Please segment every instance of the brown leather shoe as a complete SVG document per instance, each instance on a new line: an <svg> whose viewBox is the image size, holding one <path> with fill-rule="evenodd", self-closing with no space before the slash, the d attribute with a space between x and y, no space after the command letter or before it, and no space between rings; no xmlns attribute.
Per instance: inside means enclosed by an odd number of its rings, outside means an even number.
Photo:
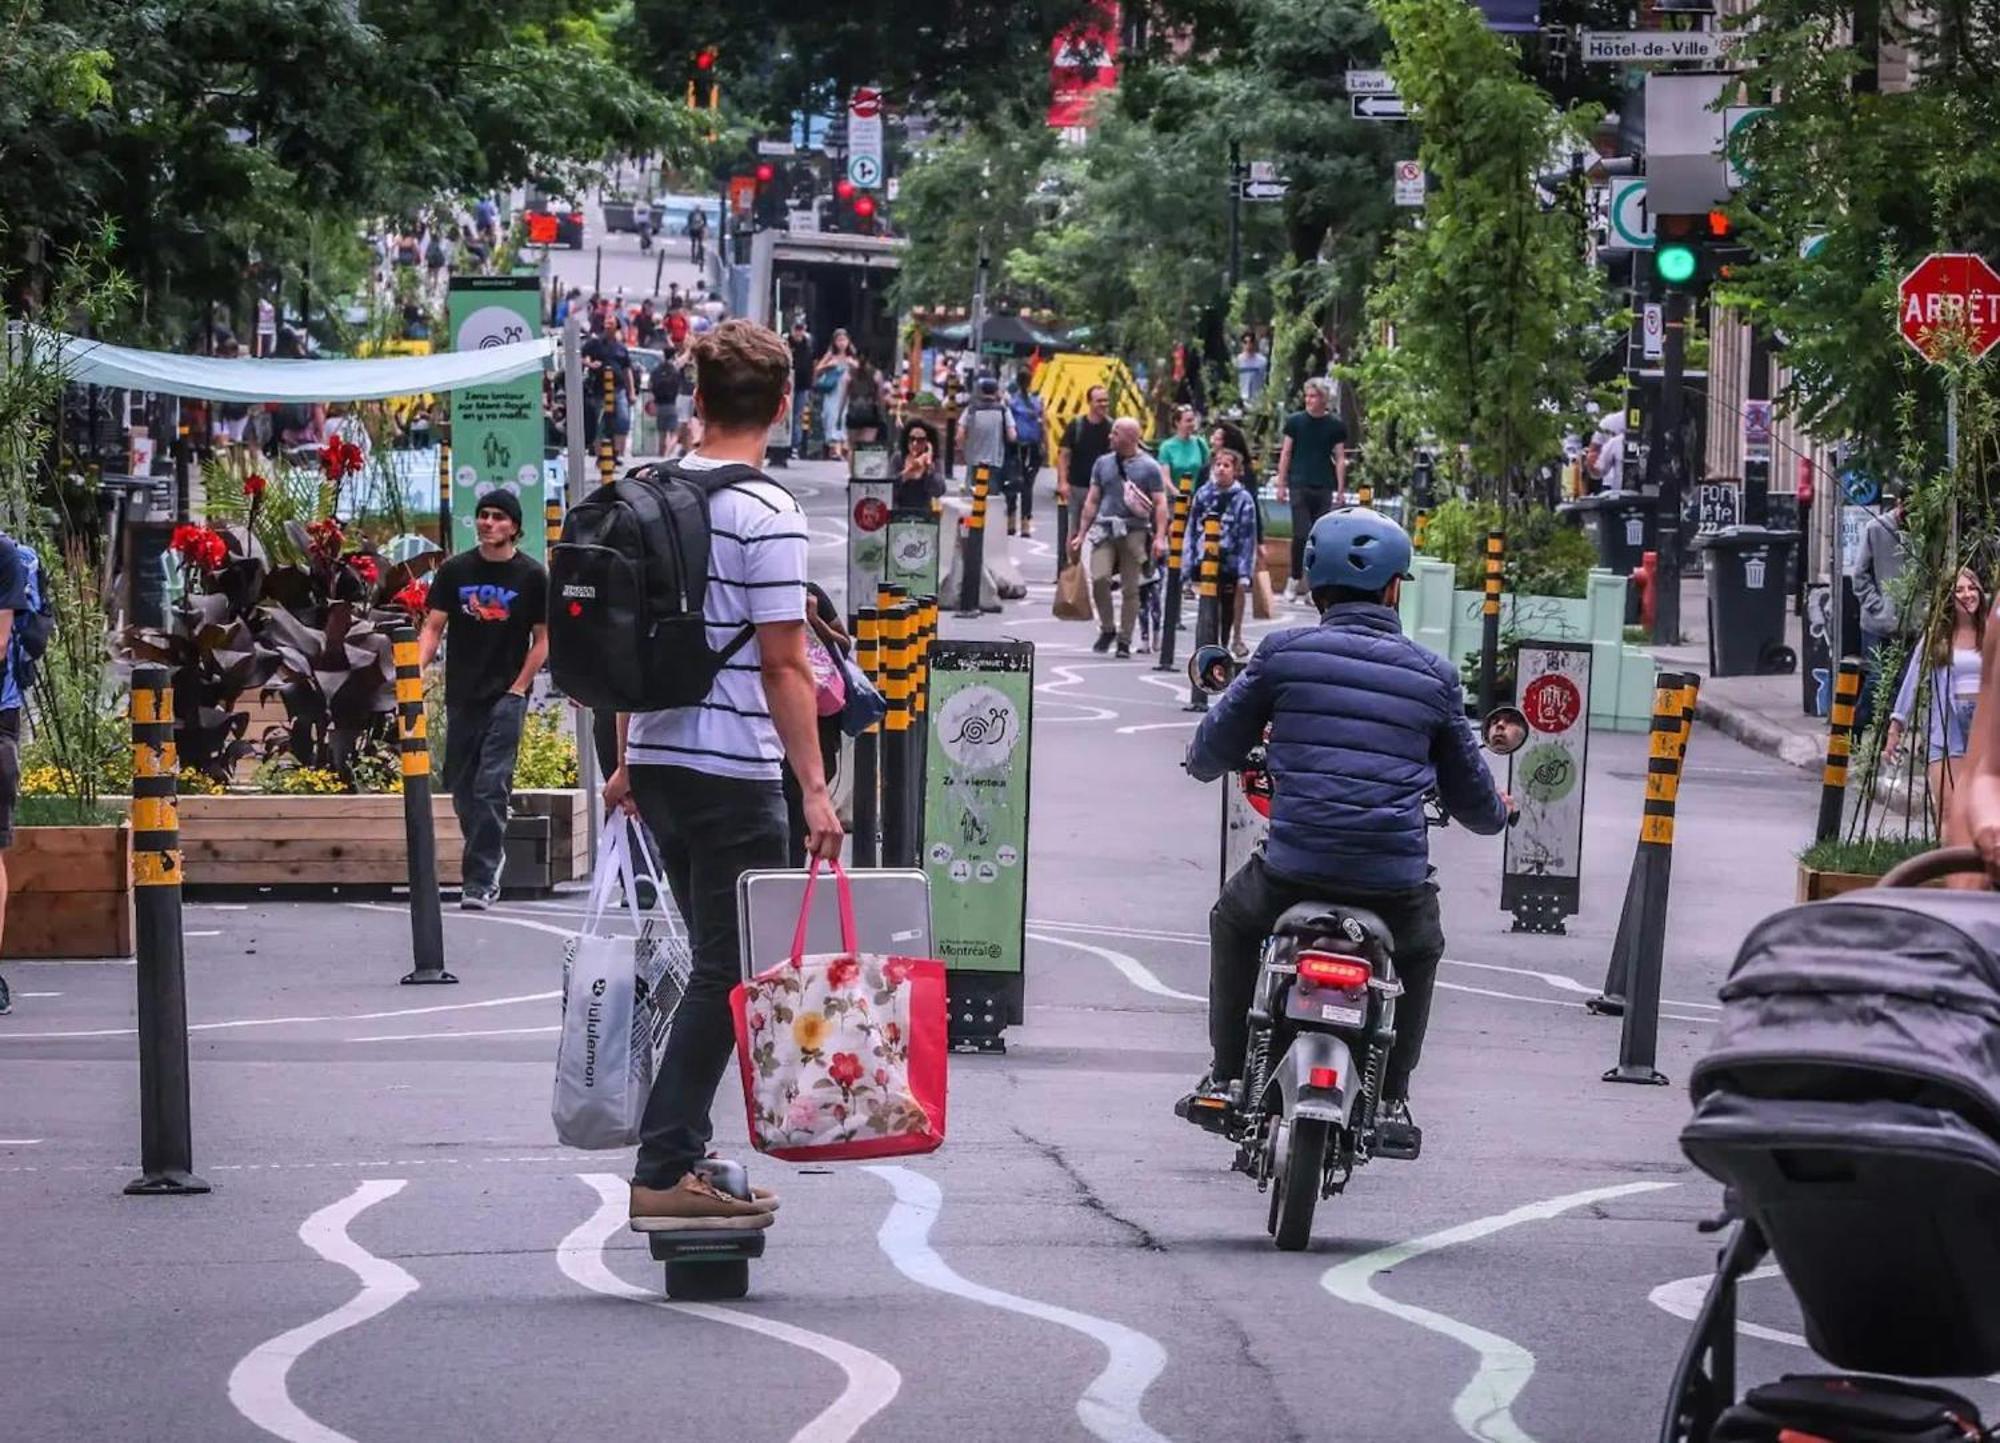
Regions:
<svg viewBox="0 0 2000 1443"><path fill-rule="evenodd" d="M779 1203L771 1189L753 1188L751 1201L741 1200L718 1189L692 1171L670 1188L654 1189L635 1183L631 1185L630 1229L637 1232L734 1229L753 1230L771 1226Z"/></svg>

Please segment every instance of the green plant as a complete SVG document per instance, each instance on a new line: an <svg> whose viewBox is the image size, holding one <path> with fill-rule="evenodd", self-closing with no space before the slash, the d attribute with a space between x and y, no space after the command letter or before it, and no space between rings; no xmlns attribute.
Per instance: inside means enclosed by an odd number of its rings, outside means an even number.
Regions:
<svg viewBox="0 0 2000 1443"><path fill-rule="evenodd" d="M523 724L512 787L518 790L575 788L578 784L578 762L574 738L567 727L564 710L556 705L530 711Z"/></svg>
<svg viewBox="0 0 2000 1443"><path fill-rule="evenodd" d="M82 802L71 796L23 793L17 800L14 820L17 827L78 826L96 826L115 825L125 819L125 813L120 808L102 801Z"/></svg>
<svg viewBox="0 0 2000 1443"><path fill-rule="evenodd" d="M1508 510L1493 502L1451 498L1434 509L1427 524L1422 553L1454 565L1454 586L1463 590L1478 589L1483 583L1486 536L1490 530L1502 530L1506 538L1504 581L1511 594L1568 597L1585 596L1589 571L1597 564L1596 550L1587 537L1551 512L1541 508Z"/></svg>
<svg viewBox="0 0 2000 1443"><path fill-rule="evenodd" d="M1866 875L1882 875L1902 861L1933 848L1937 843L1928 836L1877 836L1849 839L1833 838L1813 843L1798 854L1800 863L1810 869L1827 872Z"/></svg>

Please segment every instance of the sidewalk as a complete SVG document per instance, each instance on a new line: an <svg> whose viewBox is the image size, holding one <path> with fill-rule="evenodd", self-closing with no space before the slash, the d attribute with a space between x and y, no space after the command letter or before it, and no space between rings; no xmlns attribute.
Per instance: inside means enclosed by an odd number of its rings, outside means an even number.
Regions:
<svg viewBox="0 0 2000 1443"><path fill-rule="evenodd" d="M1650 648L1662 667L1696 672L1703 678L1695 716L1745 745L1816 773L1823 765L1827 720L1802 713L1801 684L1798 675L1713 677L1709 676L1707 590L1705 578L1697 573L1683 577L1681 589L1682 646ZM1801 620L1787 609L1785 642L1803 659Z"/></svg>

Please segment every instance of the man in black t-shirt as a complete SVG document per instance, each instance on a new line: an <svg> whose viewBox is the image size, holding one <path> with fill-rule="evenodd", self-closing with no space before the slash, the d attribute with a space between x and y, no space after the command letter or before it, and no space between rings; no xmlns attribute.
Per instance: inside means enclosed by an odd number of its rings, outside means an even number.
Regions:
<svg viewBox="0 0 2000 1443"><path fill-rule="evenodd" d="M586 402L593 411L608 414L611 420L614 456L623 457L632 422L632 407L636 397L633 361L621 335L616 314L607 312L602 320L600 333L583 345L582 355L590 371L586 381ZM613 404L607 413L603 397L604 375L607 368L613 375Z"/></svg>
<svg viewBox="0 0 2000 1443"><path fill-rule="evenodd" d="M547 655L547 575L542 565L516 550L522 527L522 509L514 492L498 488L480 496L475 517L479 545L444 561L432 578L419 653L426 669L445 643L446 754L443 779L451 791L463 841L461 908L484 911L499 895L509 797L529 690Z"/></svg>
<svg viewBox="0 0 2000 1443"><path fill-rule="evenodd" d="M812 396L816 357L813 348L813 339L805 321L804 313L795 313L786 342L791 358L793 385L790 409L791 448L794 456L803 459L803 419L808 397Z"/></svg>
<svg viewBox="0 0 2000 1443"><path fill-rule="evenodd" d="M1297 600L1308 600L1303 561L1305 544L1315 522L1332 508L1336 489L1345 490L1347 432L1343 422L1331 410L1331 385L1317 376L1305 383L1304 409L1286 417L1276 474L1277 499L1289 502L1292 511L1291 594Z"/></svg>
<svg viewBox="0 0 2000 1443"><path fill-rule="evenodd" d="M1071 536L1080 535L1083 508L1097 461L1111 451L1112 437L1108 390L1102 385L1091 387L1086 394L1087 414L1071 419L1060 438L1057 462L1057 499L1068 507Z"/></svg>

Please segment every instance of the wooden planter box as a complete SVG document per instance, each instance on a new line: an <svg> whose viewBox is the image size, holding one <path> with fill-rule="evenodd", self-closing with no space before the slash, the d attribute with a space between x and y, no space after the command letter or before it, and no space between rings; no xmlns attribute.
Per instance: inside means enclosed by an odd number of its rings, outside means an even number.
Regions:
<svg viewBox="0 0 2000 1443"><path fill-rule="evenodd" d="M180 797L181 842L187 885L194 887L323 886L385 887L407 883L402 796L396 794L293 796L230 794ZM583 794L575 789L515 792L513 812L548 819L548 884L578 879L588 872L588 836ZM460 881L460 837L449 795L431 799L439 881L449 886ZM509 884L523 885L531 880L510 871Z"/></svg>
<svg viewBox="0 0 2000 1443"><path fill-rule="evenodd" d="M35 826L18 828L5 858L9 896L1 956L7 959L130 957L134 950L131 829L123 823L109 826Z"/></svg>

